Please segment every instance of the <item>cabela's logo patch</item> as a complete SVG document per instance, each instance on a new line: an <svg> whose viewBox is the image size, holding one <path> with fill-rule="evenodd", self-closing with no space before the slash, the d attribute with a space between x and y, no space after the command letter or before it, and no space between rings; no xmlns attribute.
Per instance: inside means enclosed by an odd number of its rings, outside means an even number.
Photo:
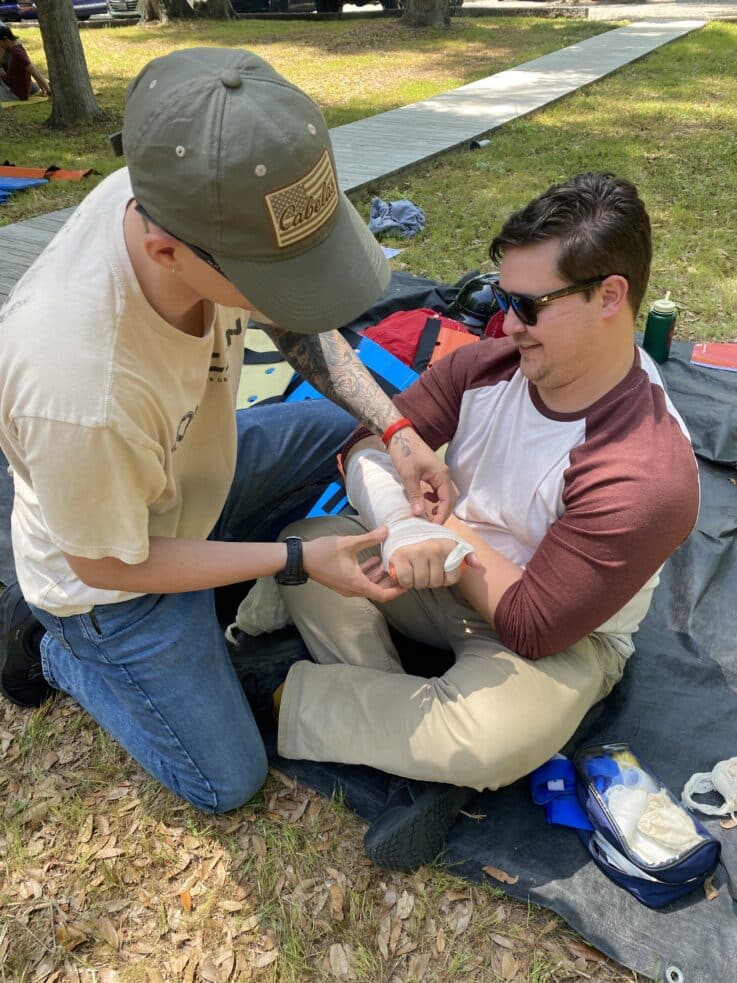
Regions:
<svg viewBox="0 0 737 983"><path fill-rule="evenodd" d="M314 167L308 173L292 184L266 195L266 202L278 245L281 249L297 243L317 232L330 218L338 206L339 198L337 180L328 151L324 150Z"/></svg>

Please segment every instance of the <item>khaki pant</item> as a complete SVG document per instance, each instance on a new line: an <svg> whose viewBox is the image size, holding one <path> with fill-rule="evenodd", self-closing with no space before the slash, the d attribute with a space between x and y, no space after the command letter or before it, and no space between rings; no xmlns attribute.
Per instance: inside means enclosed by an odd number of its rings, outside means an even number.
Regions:
<svg viewBox="0 0 737 983"><path fill-rule="evenodd" d="M279 717L278 750L283 757L368 765L396 775L482 789L502 787L531 772L558 751L571 737L588 709L607 694L622 675L625 659L601 636L591 635L562 652L538 661L525 660L506 648L486 621L480 618L455 589L412 591L381 607L361 598L345 598L311 580L302 586L281 588L282 596L316 664L305 661L294 664L286 680ZM390 636L387 622L409 638L455 653L455 664L440 677L428 679L405 674ZM285 532L311 539L321 535L358 535L364 528L353 518L329 517L297 523Z"/></svg>

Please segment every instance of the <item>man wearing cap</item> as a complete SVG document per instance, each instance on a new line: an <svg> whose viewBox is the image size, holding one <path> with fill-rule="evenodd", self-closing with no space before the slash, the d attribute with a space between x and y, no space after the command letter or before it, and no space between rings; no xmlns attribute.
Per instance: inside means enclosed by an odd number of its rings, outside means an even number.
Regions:
<svg viewBox="0 0 737 983"><path fill-rule="evenodd" d="M369 581L357 560L358 551L381 540L387 531L286 545L272 541L285 521L303 514L335 472L335 453L356 423L345 408L385 441L419 512L428 485L439 498L439 516L447 515L453 495L445 468L381 392L336 330L370 306L387 286L389 275L381 250L337 185L331 142L320 111L305 94L248 51L206 48L177 52L149 63L127 89L122 142L128 164L93 190L15 288L2 312L0 441L14 478L12 537L18 581L0 595L0 690L18 705L37 706L57 688L69 693L158 780L203 811L221 812L242 804L261 786L267 770L263 744L231 663L215 614L212 588L269 575L297 583L309 576L343 593L388 600L402 589ZM266 327L287 360L331 399L234 411L249 312Z"/></svg>

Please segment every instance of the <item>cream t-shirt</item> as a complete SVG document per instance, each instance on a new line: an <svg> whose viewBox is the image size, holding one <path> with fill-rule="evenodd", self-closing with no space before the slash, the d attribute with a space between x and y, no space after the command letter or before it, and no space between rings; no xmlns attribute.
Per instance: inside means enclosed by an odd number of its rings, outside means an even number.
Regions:
<svg viewBox="0 0 737 983"><path fill-rule="evenodd" d="M123 601L137 595L90 588L75 576L62 553L89 558L114 557L133 565L147 560L150 536L203 539L211 533L233 479L236 454L235 408L248 312L211 306L204 337L191 337L169 325L154 311L140 290L124 243L123 222L126 206L132 195L127 168L108 177L89 195L17 285L0 314L0 444L9 462L15 491L11 524L16 571L24 596L32 604L60 616L84 612L99 604Z"/></svg>

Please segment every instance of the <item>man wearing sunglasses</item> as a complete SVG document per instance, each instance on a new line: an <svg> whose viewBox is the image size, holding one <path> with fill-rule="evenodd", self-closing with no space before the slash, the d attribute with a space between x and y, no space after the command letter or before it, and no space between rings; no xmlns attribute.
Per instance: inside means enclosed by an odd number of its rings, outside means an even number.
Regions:
<svg viewBox="0 0 737 983"><path fill-rule="evenodd" d="M448 442L446 460L459 493L452 517L440 528L412 515L388 456L373 436L359 430L342 451L348 491L361 522L343 518L302 522L286 532L305 536L359 532L385 521L391 532L374 564L377 581L386 583L391 570L408 592L385 604L336 597L316 584L281 588L283 597L316 663L296 662L279 693L279 751L284 756L370 765L394 776L385 810L366 833L365 851L378 865L408 870L435 858L458 814L477 791L509 785L551 757L572 737L587 710L617 684L634 649L632 637L647 611L661 566L692 529L698 509L698 472L687 431L664 390L654 363L634 342L635 320L647 285L651 259L650 222L634 185L607 174L582 174L553 187L509 218L491 244L491 256L500 266L495 296L504 314L505 339L489 339L461 349L437 363L394 402L433 448ZM452 654L453 664L438 678L427 679L404 672L389 629Z"/></svg>
<svg viewBox="0 0 737 983"><path fill-rule="evenodd" d="M246 802L262 783L267 770L263 743L230 661L215 612L212 588L275 574L293 582L310 576L338 591L385 601L402 591L367 579L356 556L363 547L381 541L385 530L352 539L330 537L305 545L274 542L284 523L305 513L337 472L334 456L358 420L384 439L420 513L427 485L435 489L445 518L454 499L446 468L415 431L402 430L400 413L369 376L337 330L375 302L389 282L389 270L380 248L338 185L329 133L317 105L259 58L243 50L204 48L179 51L149 63L127 88L122 144L128 163L93 190L14 290L0 316L2 324L0 442L14 476L13 545L18 581L0 595L0 691L20 706L39 706L56 688L68 692L158 780L202 810L220 813ZM248 314L267 328L288 361L330 399L235 410Z"/></svg>

